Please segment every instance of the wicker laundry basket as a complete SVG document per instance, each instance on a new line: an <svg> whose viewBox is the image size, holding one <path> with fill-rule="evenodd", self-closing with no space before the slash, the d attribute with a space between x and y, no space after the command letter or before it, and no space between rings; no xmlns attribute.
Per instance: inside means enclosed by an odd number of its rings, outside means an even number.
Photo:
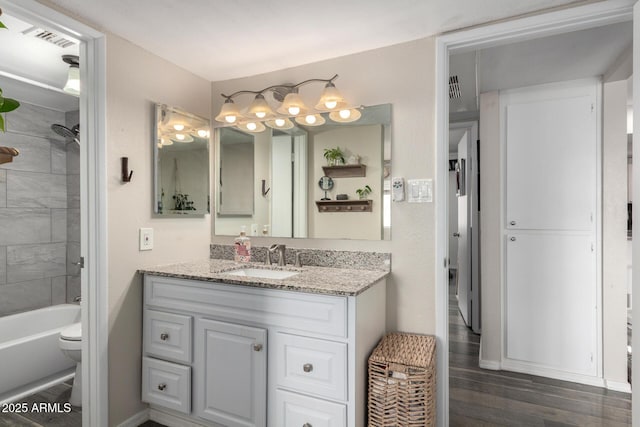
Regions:
<svg viewBox="0 0 640 427"><path fill-rule="evenodd" d="M400 333L392 333L385 336L374 350L369 359L368 409L369 427L404 427L431 426L435 425L435 396L436 392L435 337Z"/></svg>

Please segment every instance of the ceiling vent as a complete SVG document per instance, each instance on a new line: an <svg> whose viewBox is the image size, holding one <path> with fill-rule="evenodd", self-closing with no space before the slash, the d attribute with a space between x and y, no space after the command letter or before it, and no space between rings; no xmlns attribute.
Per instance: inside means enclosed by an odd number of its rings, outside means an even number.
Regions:
<svg viewBox="0 0 640 427"><path fill-rule="evenodd" d="M22 32L24 35L34 37L41 40L51 43L61 48L66 48L77 44L75 41L65 38L57 34L47 30L34 26Z"/></svg>
<svg viewBox="0 0 640 427"><path fill-rule="evenodd" d="M452 99L458 99L462 97L459 80L457 75L454 75L449 77L449 98Z"/></svg>

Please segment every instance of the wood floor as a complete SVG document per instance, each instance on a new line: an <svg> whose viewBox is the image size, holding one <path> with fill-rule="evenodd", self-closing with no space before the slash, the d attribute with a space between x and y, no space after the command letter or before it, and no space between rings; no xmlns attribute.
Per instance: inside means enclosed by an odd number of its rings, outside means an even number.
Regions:
<svg viewBox="0 0 640 427"><path fill-rule="evenodd" d="M631 395L599 388L530 375L500 371L483 370L478 367L478 360L480 337L466 327L458 310L454 287L450 286L449 308L450 404L450 426L546 426L550 427L569 426L599 426L614 427L631 425Z"/></svg>

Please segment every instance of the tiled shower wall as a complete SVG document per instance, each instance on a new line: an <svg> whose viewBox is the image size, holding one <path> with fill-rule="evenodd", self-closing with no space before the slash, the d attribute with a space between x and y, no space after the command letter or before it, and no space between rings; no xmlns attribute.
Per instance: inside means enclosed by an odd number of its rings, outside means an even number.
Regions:
<svg viewBox="0 0 640 427"><path fill-rule="evenodd" d="M55 304L63 303L74 296L75 286L68 278L74 270L68 271L67 254L67 243L69 232L69 223L74 220L74 214L69 215L68 183L79 180L67 177L67 169L74 161L68 161L67 146L64 140L50 129L52 123L66 123L65 113L22 102L20 108L7 115L7 133L0 133L0 145L14 147L20 151L20 155L11 163L0 165L0 316ZM76 202L74 206L79 206L77 199L78 190L74 190ZM78 167L72 168L77 173Z"/></svg>

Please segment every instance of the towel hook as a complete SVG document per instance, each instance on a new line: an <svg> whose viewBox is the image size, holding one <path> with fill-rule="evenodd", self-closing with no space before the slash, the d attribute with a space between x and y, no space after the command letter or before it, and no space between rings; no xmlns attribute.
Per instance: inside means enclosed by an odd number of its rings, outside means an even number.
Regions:
<svg viewBox="0 0 640 427"><path fill-rule="evenodd" d="M129 171L128 164L128 157L122 157L121 160L121 164L122 164L121 168L122 176L122 181L125 182L130 182L132 178L133 172L134 171Z"/></svg>

